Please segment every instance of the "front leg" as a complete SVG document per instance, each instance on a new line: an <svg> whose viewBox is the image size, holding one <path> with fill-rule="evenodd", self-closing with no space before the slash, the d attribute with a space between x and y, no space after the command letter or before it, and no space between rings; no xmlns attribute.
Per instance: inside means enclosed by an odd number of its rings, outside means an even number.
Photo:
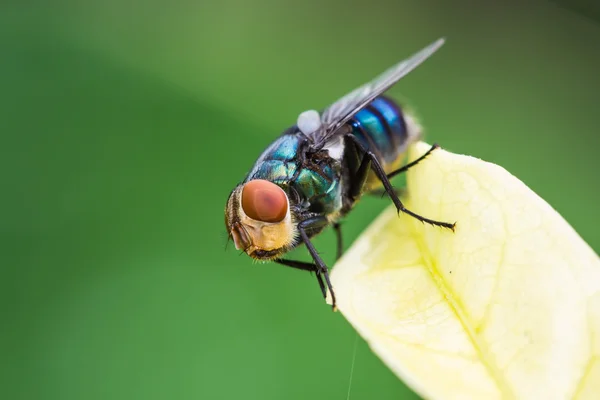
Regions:
<svg viewBox="0 0 600 400"><path fill-rule="evenodd" d="M318 216L309 218L298 223L297 228L301 238L314 261L314 264L305 263L296 261L279 259L275 261L283 265L305 270L313 271L316 273L318 281L325 298L326 296L325 284L331 295L332 299L332 305L333 311L337 311L335 295L329 277L328 270L326 265L319 255L314 246L311 242L307 231L313 229L319 229L329 224L329 221L324 216ZM323 277L325 281L324 283L321 277Z"/></svg>
<svg viewBox="0 0 600 400"><path fill-rule="evenodd" d="M321 290L324 298L326 298L327 293L325 285L322 278L321 273L318 268L314 263L310 263L299 261L283 259L276 259L275 262L286 266L302 270L311 272L315 272Z"/></svg>
<svg viewBox="0 0 600 400"><path fill-rule="evenodd" d="M318 282L324 298L326 298L327 294L327 289L323 281L322 272L316 264L312 263L305 262L293 260L283 259L275 259L274 262L293 268L297 269L311 272L315 272ZM333 227L336 234L337 243L336 262L340 258L343 253L343 241L340 223L334 223ZM334 295L331 289L332 299L335 299Z"/></svg>
<svg viewBox="0 0 600 400"><path fill-rule="evenodd" d="M307 233L307 230L321 228L329 224L329 221L323 216L318 216L316 217L312 217L300 222L297 226L298 231L303 241L320 272L323 276L332 298L332 308L335 312L337 310L335 297L332 285L329 278L328 270L326 265L319 255L311 241Z"/></svg>

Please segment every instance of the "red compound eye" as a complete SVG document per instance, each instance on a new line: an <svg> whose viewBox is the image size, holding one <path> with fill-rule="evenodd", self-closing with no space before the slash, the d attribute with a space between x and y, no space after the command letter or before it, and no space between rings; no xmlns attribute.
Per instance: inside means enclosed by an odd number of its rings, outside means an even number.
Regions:
<svg viewBox="0 0 600 400"><path fill-rule="evenodd" d="M242 192L242 207L247 216L255 220L272 223L283 221L287 213L288 204L287 197L283 190L273 183L265 180L252 180L244 185Z"/></svg>

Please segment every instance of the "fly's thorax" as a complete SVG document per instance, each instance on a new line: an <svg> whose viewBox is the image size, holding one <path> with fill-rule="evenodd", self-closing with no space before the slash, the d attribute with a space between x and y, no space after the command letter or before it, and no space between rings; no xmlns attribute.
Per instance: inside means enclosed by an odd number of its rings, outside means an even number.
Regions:
<svg viewBox="0 0 600 400"><path fill-rule="evenodd" d="M266 260L275 258L286 252L297 241L297 234L296 225L290 207L288 196L280 187L271 182L264 180L252 180L236 187L232 192L228 200L225 212L225 221L228 232L234 242L236 249L243 250L253 258Z"/></svg>

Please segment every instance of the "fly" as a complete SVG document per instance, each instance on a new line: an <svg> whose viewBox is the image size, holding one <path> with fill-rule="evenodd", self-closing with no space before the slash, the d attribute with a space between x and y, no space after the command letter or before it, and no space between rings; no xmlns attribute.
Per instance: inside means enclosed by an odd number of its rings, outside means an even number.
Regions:
<svg viewBox="0 0 600 400"><path fill-rule="evenodd" d="M337 260L342 255L343 247L339 221L350 212L363 194L385 191L399 212L403 212L425 223L454 230L455 224L428 219L405 208L390 182L391 178L415 165L436 149L437 144L416 160L402 167L402 161L408 147L421 138L421 129L411 117L403 113L401 106L382 94L437 51L445 43L442 38L395 65L374 79L342 97L321 112L310 110L299 114L296 124L284 131L260 156L242 183L236 186L229 196L225 210L225 222L227 230L237 249L258 260L275 262L293 268L314 272L324 298L330 291L334 312L336 308L335 296L326 265L310 240L330 225L334 228L337 238ZM285 254L303 243L313 259L312 263L282 258Z"/></svg>

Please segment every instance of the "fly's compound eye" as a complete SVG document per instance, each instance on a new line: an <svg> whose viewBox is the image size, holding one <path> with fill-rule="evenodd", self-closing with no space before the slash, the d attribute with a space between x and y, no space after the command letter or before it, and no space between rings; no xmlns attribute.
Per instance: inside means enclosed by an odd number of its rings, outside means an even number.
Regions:
<svg viewBox="0 0 600 400"><path fill-rule="evenodd" d="M252 180L244 185L242 192L242 207L247 216L255 220L264 222L273 223L279 222L283 220L287 214L288 202L285 192L279 187L273 183L265 180Z"/></svg>

